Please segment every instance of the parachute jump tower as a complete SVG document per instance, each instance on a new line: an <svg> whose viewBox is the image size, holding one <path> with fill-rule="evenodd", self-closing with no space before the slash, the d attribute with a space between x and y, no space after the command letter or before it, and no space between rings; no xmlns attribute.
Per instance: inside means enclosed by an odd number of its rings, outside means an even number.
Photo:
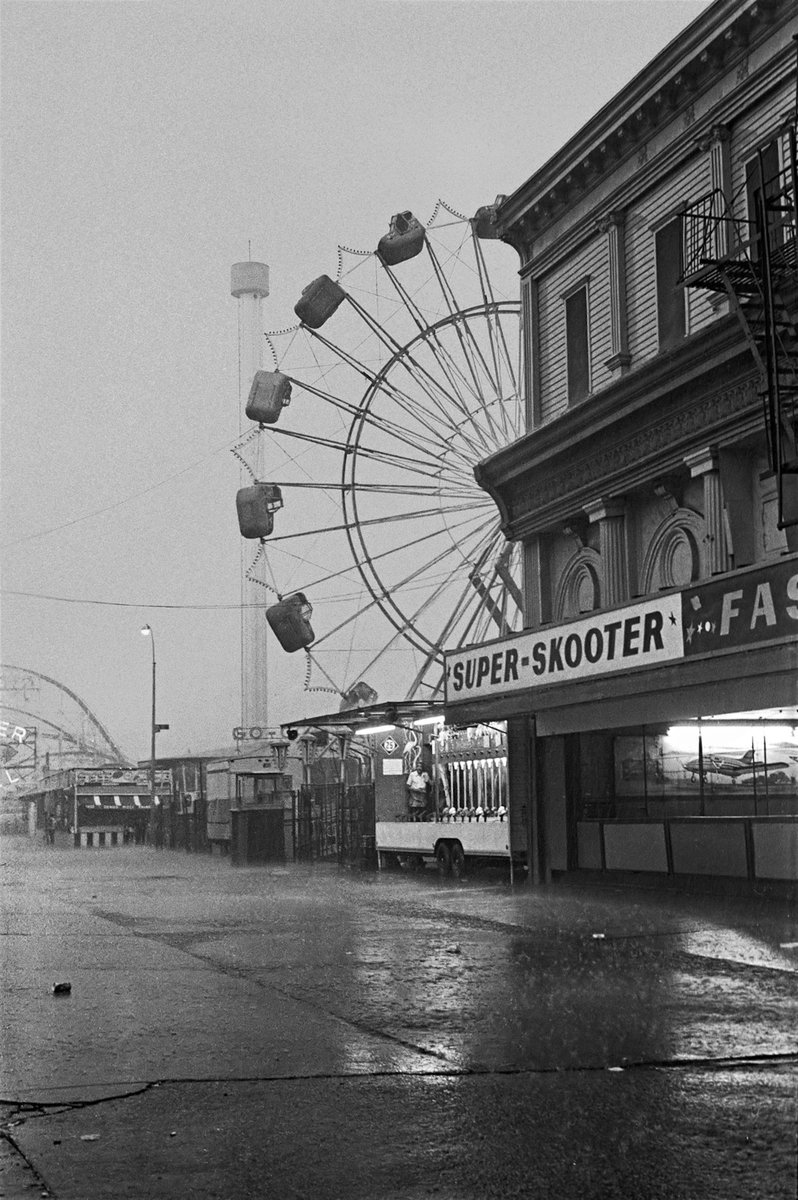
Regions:
<svg viewBox="0 0 798 1200"><path fill-rule="evenodd" d="M268 728L267 655L266 628L262 610L264 598L263 591L247 572L244 560L247 553L246 543L242 541L241 564L241 726ZM261 262L248 261L233 264L231 270L231 293L238 302L239 433L244 431L244 412L253 378L263 365L264 328L261 303L269 294L269 267ZM249 482L242 466L241 488Z"/></svg>

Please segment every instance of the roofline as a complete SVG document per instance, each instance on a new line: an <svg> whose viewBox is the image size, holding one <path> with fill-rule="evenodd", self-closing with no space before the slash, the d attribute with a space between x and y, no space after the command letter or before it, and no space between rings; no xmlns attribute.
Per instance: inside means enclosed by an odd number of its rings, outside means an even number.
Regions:
<svg viewBox="0 0 798 1200"><path fill-rule="evenodd" d="M378 723L397 725L413 722L433 713L443 714L443 699L435 700L403 700L379 702L356 709L351 709L284 722L280 728L285 731L303 729L346 729L355 732L360 728Z"/></svg>
<svg viewBox="0 0 798 1200"><path fill-rule="evenodd" d="M696 18L681 32L535 172L501 203L497 223L505 229L512 225L529 205L531 197L547 192L564 175L610 135L627 118L655 95L674 74L696 58L720 34L737 19L752 9L761 18L763 8L774 9L781 7L780 0L755 3L750 0L717 0Z"/></svg>

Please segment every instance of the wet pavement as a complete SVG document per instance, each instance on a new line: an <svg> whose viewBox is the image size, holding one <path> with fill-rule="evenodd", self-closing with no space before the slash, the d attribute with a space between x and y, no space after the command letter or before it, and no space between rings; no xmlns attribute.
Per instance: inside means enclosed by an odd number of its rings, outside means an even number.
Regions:
<svg viewBox="0 0 798 1200"><path fill-rule="evenodd" d="M8 836L0 844L0 1022L1 1196L104 1197L312 1197L316 1200L436 1196L450 1200L488 1200L492 1197L795 1198L798 1103L798 931L790 903L564 882L539 889L515 888L497 871L460 883L427 872L370 874L306 866L233 868L227 860L133 847L90 851L61 850ZM70 981L69 995L52 994L57 981Z"/></svg>

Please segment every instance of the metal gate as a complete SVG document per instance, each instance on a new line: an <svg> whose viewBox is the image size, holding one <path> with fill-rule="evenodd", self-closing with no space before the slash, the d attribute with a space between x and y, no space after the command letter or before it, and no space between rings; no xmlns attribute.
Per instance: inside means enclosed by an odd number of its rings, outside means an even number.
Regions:
<svg viewBox="0 0 798 1200"><path fill-rule="evenodd" d="M374 784L345 785L338 783L326 783L301 787L296 794L294 806L294 855L296 860L308 862L320 861L333 862L347 866L370 866L376 861L375 846Z"/></svg>

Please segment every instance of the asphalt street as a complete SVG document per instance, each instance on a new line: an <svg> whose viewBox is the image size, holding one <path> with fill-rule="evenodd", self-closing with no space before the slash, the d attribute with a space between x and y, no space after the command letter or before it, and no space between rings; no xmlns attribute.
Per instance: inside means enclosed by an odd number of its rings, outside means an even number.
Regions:
<svg viewBox="0 0 798 1200"><path fill-rule="evenodd" d="M431 873L347 872L332 866L234 867L226 860L141 847L74 851L10 836L1 842L0 1196L77 1200L283 1197L322 1200L549 1198L792 1200L796 1197L798 1101L798 930L790 901L704 895L567 881L536 889L514 887L496 872L458 882Z"/></svg>

